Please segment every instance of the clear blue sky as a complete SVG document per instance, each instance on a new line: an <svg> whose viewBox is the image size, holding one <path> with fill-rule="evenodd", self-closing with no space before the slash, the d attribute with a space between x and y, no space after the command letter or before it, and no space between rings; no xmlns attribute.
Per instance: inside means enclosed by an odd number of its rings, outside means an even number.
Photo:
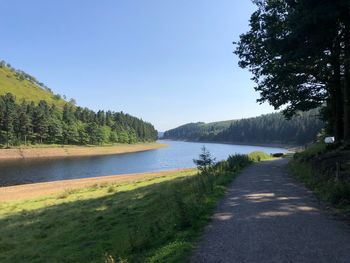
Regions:
<svg viewBox="0 0 350 263"><path fill-rule="evenodd" d="M69 98L75 98L78 104L95 110L106 109L126 112L152 122L158 130L162 131L188 122L199 121L208 122L254 116L274 111L270 106L256 104L258 94L254 91L249 72L239 68L233 50L232 42L238 39L239 35L248 29L248 19L255 8L250 0L239 1L233 0L168 0L62 0L58 1L32 0L0 0L1 9L0 46L0 57L15 67L30 73L57 93L64 94Z"/></svg>

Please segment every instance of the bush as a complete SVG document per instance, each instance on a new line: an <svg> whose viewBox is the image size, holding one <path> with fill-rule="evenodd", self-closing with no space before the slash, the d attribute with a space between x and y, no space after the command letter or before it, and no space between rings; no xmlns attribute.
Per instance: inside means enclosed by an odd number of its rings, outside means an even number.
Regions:
<svg viewBox="0 0 350 263"><path fill-rule="evenodd" d="M205 146L204 145L201 149L201 154L199 155L199 159L194 159L193 161L196 165L199 171L204 172L208 172L209 169L213 166L215 162L215 158L212 157L210 152L209 152Z"/></svg>
<svg viewBox="0 0 350 263"><path fill-rule="evenodd" d="M349 181L345 180L336 180L325 175L313 168L310 164L306 163L301 163L294 159L288 166L292 173L317 195L321 199L326 202L331 204L336 207L341 208L350 206L350 185Z"/></svg>
<svg viewBox="0 0 350 263"><path fill-rule="evenodd" d="M255 151L249 154L248 155L249 159L254 162L258 162L260 161L267 160L271 159L271 156L268 154L264 152L260 151Z"/></svg>
<svg viewBox="0 0 350 263"><path fill-rule="evenodd" d="M308 147L305 151L296 153L294 156L294 159L307 160L308 160L317 155L319 155L326 152L327 150L327 146L325 143L321 142L313 144L312 145Z"/></svg>
<svg viewBox="0 0 350 263"><path fill-rule="evenodd" d="M246 155L237 154L235 155L231 155L227 160L229 167L230 171L237 171L247 166L252 163L251 159Z"/></svg>

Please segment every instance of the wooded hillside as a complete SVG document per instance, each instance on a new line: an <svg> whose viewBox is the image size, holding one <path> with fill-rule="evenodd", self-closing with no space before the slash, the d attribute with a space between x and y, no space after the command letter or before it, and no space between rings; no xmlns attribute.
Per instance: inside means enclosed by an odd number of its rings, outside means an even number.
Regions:
<svg viewBox="0 0 350 263"><path fill-rule="evenodd" d="M164 138L169 139L200 141L227 142L246 143L278 143L292 145L300 145L311 142L313 141L324 126L323 122L319 118L317 109L309 112L299 113L299 116L295 116L291 120L287 120L282 113L276 113L264 115L257 117L232 121L231 124L226 127L221 127L221 129L215 129L216 125L201 123L195 123L187 124L165 132Z"/></svg>
<svg viewBox="0 0 350 263"><path fill-rule="evenodd" d="M46 144L77 144L81 145L92 144L92 145L110 143L132 143L157 140L157 132L153 125L123 112L103 111L95 112L89 109L76 106L74 100L67 102L33 77L21 71L16 70L1 61L0 66L0 146L9 146L13 145L45 143Z"/></svg>

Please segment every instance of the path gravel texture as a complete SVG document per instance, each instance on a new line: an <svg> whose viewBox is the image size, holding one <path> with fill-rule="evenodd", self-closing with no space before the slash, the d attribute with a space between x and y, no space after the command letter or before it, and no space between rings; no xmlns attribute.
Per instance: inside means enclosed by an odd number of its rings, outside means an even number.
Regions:
<svg viewBox="0 0 350 263"><path fill-rule="evenodd" d="M232 183L227 194L219 204L216 210L212 221L207 228L192 257L192 262L237 262L282 263L286 262L309 263L336 263L341 262L350 263L350 228L344 223L337 220L322 209L314 195L287 173L286 169L287 159L280 159L272 161L259 163L248 168Z"/></svg>

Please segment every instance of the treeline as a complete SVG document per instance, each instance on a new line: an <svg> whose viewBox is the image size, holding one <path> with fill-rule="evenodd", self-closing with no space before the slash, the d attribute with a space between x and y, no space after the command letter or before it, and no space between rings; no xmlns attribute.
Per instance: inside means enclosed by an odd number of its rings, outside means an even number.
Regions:
<svg viewBox="0 0 350 263"><path fill-rule="evenodd" d="M50 105L45 101L41 101L37 104L23 100L21 103L17 103L15 97L9 93L0 97L0 144L8 146L12 145L31 144L54 144L99 145L109 143L133 143L157 140L157 132L151 124L122 112L102 111L95 112L86 108L78 107L70 103L65 104L63 109L58 108L54 105Z"/></svg>
<svg viewBox="0 0 350 263"><path fill-rule="evenodd" d="M313 141L324 126L324 124L318 117L319 114L317 110L307 112L303 112L289 120L286 119L282 113L278 113L268 114L253 118L241 119L242 120L232 121L231 125L219 131L212 126L212 124L198 123L193 123L181 126L177 128L165 132L164 138L169 139L200 141L225 142L240 143L276 143L292 145L302 145Z"/></svg>
<svg viewBox="0 0 350 263"><path fill-rule="evenodd" d="M268 102L277 109L284 107L284 114L289 117L300 111L305 111L323 106L322 117L327 123L326 132L330 135L335 135L337 142L350 141L350 0L344 0L254 0L257 9L252 15L250 21L250 28L248 32L240 36L235 52L240 58L239 65L250 70L256 83L255 89L260 93L260 102Z"/></svg>
<svg viewBox="0 0 350 263"><path fill-rule="evenodd" d="M183 125L171 130L167 131L163 134L163 138L168 139L193 140L195 141L198 140L204 140L207 138L212 138L216 135L221 132L225 129L229 128L231 123L234 121L225 121L223 122L208 123L200 122L194 123L190 123Z"/></svg>

